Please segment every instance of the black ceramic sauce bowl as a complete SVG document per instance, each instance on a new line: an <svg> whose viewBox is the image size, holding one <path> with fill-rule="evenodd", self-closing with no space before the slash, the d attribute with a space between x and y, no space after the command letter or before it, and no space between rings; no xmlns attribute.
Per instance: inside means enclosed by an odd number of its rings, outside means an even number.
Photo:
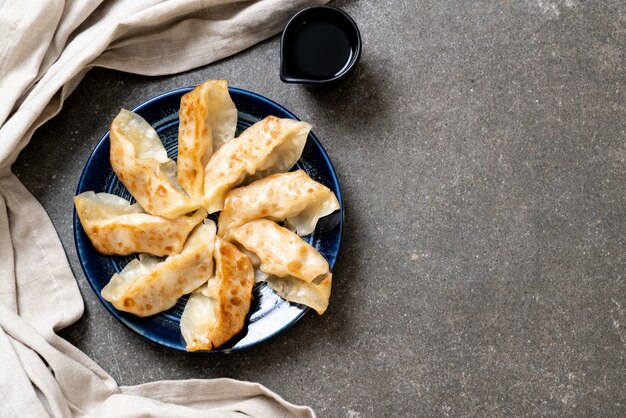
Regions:
<svg viewBox="0 0 626 418"><path fill-rule="evenodd" d="M359 58L361 51L361 39L359 30L353 19L343 11L337 8L328 6L313 6L304 9L293 16L287 24L283 32L281 40L281 58L280 77L283 82L316 85L328 84L339 80L348 75L354 67Z"/></svg>

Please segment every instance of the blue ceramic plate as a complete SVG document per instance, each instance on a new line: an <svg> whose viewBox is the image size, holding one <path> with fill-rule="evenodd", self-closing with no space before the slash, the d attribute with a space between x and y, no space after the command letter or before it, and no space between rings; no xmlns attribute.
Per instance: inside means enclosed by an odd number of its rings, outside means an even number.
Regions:
<svg viewBox="0 0 626 418"><path fill-rule="evenodd" d="M142 318L117 310L101 296L101 291L113 274L121 271L134 257L114 257L101 255L93 248L74 211L74 230L76 247L83 270L90 285L102 303L115 318L147 340L172 349L185 351L185 343L180 331L179 320L187 300L186 295L172 309L147 318ZM306 306L285 301L278 296L264 283L258 283L253 290L254 298L243 331L218 349L204 352L220 352L225 353L250 347L270 338L292 325L309 310ZM343 221L343 206L339 183L329 157L314 134L310 133L301 158L294 169L303 169L314 179L331 188L338 197L341 207L340 211L321 219L314 233L304 238L326 257L332 269L336 261L341 241ZM193 88L187 87L165 93L142 104L133 110L144 118L154 127L164 144L170 158L177 159L178 113L181 97ZM77 194L87 191L104 192L115 194L134 202L131 195L114 174L109 162L109 133L107 132L95 148L87 162L80 179ZM269 115L297 119L295 115L276 103L258 94L236 88L229 88L230 94L238 110L238 134L253 123Z"/></svg>

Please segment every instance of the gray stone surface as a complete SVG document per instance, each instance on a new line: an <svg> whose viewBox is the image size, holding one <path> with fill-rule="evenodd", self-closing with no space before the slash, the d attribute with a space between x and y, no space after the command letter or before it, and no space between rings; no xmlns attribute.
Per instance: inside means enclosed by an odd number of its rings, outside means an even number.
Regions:
<svg viewBox="0 0 626 418"><path fill-rule="evenodd" d="M626 4L622 1L585 2L578 0L462 1L381 1L335 1L355 17L364 36L364 51L357 72L334 90L313 90L281 83L278 77L278 37L219 63L175 76L150 78L103 70L92 70L55 119L41 127L13 169L49 212L66 249L87 305L84 318L61 334L93 358L121 384L130 385L160 379L228 377L258 381L293 402L312 406L323 417L475 416L479 415L626 416L626 247L625 243L626 117ZM198 357L176 353L148 344L114 320L100 304L84 279L74 247L71 222L73 192L87 157L121 106L130 107L169 89L194 84L209 78L227 78L233 85L256 91L281 103L312 124L335 164L345 195L346 229L329 310L321 317L311 313L286 332L256 348L227 356Z"/></svg>

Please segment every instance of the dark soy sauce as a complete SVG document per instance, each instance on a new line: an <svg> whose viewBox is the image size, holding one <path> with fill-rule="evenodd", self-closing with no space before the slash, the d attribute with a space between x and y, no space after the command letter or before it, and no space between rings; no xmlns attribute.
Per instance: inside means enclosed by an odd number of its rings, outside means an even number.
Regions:
<svg viewBox="0 0 626 418"><path fill-rule="evenodd" d="M331 23L320 21L304 22L294 35L291 51L295 70L304 75L317 79L324 79L336 76L349 64L353 54L347 34L339 27Z"/></svg>

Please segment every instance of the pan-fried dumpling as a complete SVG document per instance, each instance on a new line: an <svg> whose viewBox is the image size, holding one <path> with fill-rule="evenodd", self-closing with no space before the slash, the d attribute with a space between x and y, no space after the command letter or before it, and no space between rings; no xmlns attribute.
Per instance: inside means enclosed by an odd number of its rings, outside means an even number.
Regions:
<svg viewBox="0 0 626 418"><path fill-rule="evenodd" d="M339 209L339 203L333 191L310 178L302 169L294 172L275 174L254 182L250 185L232 190L226 196L224 208L220 214L218 224L218 235L223 236L231 229L242 225L254 219L267 218L276 221L285 221L289 229L295 230L297 234L302 236L312 233L319 219Z"/></svg>
<svg viewBox="0 0 626 418"><path fill-rule="evenodd" d="M178 182L192 199L201 199L203 195L204 169L212 154L225 143L234 138L237 121L237 110L228 92L227 80L209 80L199 85L181 98L179 114L178 161Z"/></svg>
<svg viewBox="0 0 626 418"><path fill-rule="evenodd" d="M282 277L290 275L306 282L311 282L320 276L330 275L328 261L309 244L293 232L267 219L258 219L232 229L225 235L225 239L238 243L247 250L255 254L260 259L260 269L265 273Z"/></svg>
<svg viewBox="0 0 626 418"><path fill-rule="evenodd" d="M332 274L322 275L310 282L306 282L295 277L291 276L279 277L265 273L259 268L261 263L259 257L244 248L241 248L242 252L248 256L254 268L255 278L256 282L264 282L280 296L289 301L304 304L316 310L320 315L324 313L328 306L332 282Z"/></svg>
<svg viewBox="0 0 626 418"><path fill-rule="evenodd" d="M203 224L199 225L190 235L181 253L169 256L163 261L157 258L144 254L130 263L118 274L113 275L109 283L103 288L101 293L103 297L119 310L132 313L142 317L153 315L168 309L175 305L178 299L183 295L189 293L203 284L211 277L213 269L213 260L212 256L215 240L216 227L212 221L206 219Z"/></svg>
<svg viewBox="0 0 626 418"><path fill-rule="evenodd" d="M181 318L181 332L186 342L186 351L207 350L219 347L243 329L246 316L250 308L254 278L253 268L249 259L233 245L217 237L215 245L214 254L216 266L215 275L205 284L191 294Z"/></svg>
<svg viewBox="0 0 626 418"><path fill-rule="evenodd" d="M244 251L253 253L255 257L251 257L255 266L262 272L256 277L265 277L267 284L286 300L307 305L316 310L320 315L324 313L329 302L332 279L328 262L315 249L296 234L267 219L258 219L232 229L225 235L225 239L235 242L242 246Z"/></svg>
<svg viewBox="0 0 626 418"><path fill-rule="evenodd" d="M76 210L82 226L96 250L100 253L106 255L128 255L134 253L146 253L158 256L164 256L180 252L190 232L206 217L205 209L200 209L189 216L183 216L173 220L148 214L137 204L131 204L121 197L105 193L84 192L74 198Z"/></svg>
<svg viewBox="0 0 626 418"><path fill-rule="evenodd" d="M146 212L151 214L173 219L193 211L199 207L199 203L189 198L177 182L176 163L167 157L167 153L154 129L140 116L123 108L112 123L110 130L110 163L116 175Z"/></svg>
<svg viewBox="0 0 626 418"><path fill-rule="evenodd" d="M332 282L332 274L325 276L320 276L312 282L305 282L292 276L281 277L269 276L266 281L269 287L273 289L279 296L289 301L306 305L314 309L318 314L322 315L328 307Z"/></svg>
<svg viewBox="0 0 626 418"><path fill-rule="evenodd" d="M208 212L212 213L222 210L226 193L246 181L252 181L270 174L288 171L299 159L304 147L311 126L307 123L290 119L280 119L271 115L248 128L238 137L224 144L211 158L205 168L204 193L204 205Z"/></svg>

